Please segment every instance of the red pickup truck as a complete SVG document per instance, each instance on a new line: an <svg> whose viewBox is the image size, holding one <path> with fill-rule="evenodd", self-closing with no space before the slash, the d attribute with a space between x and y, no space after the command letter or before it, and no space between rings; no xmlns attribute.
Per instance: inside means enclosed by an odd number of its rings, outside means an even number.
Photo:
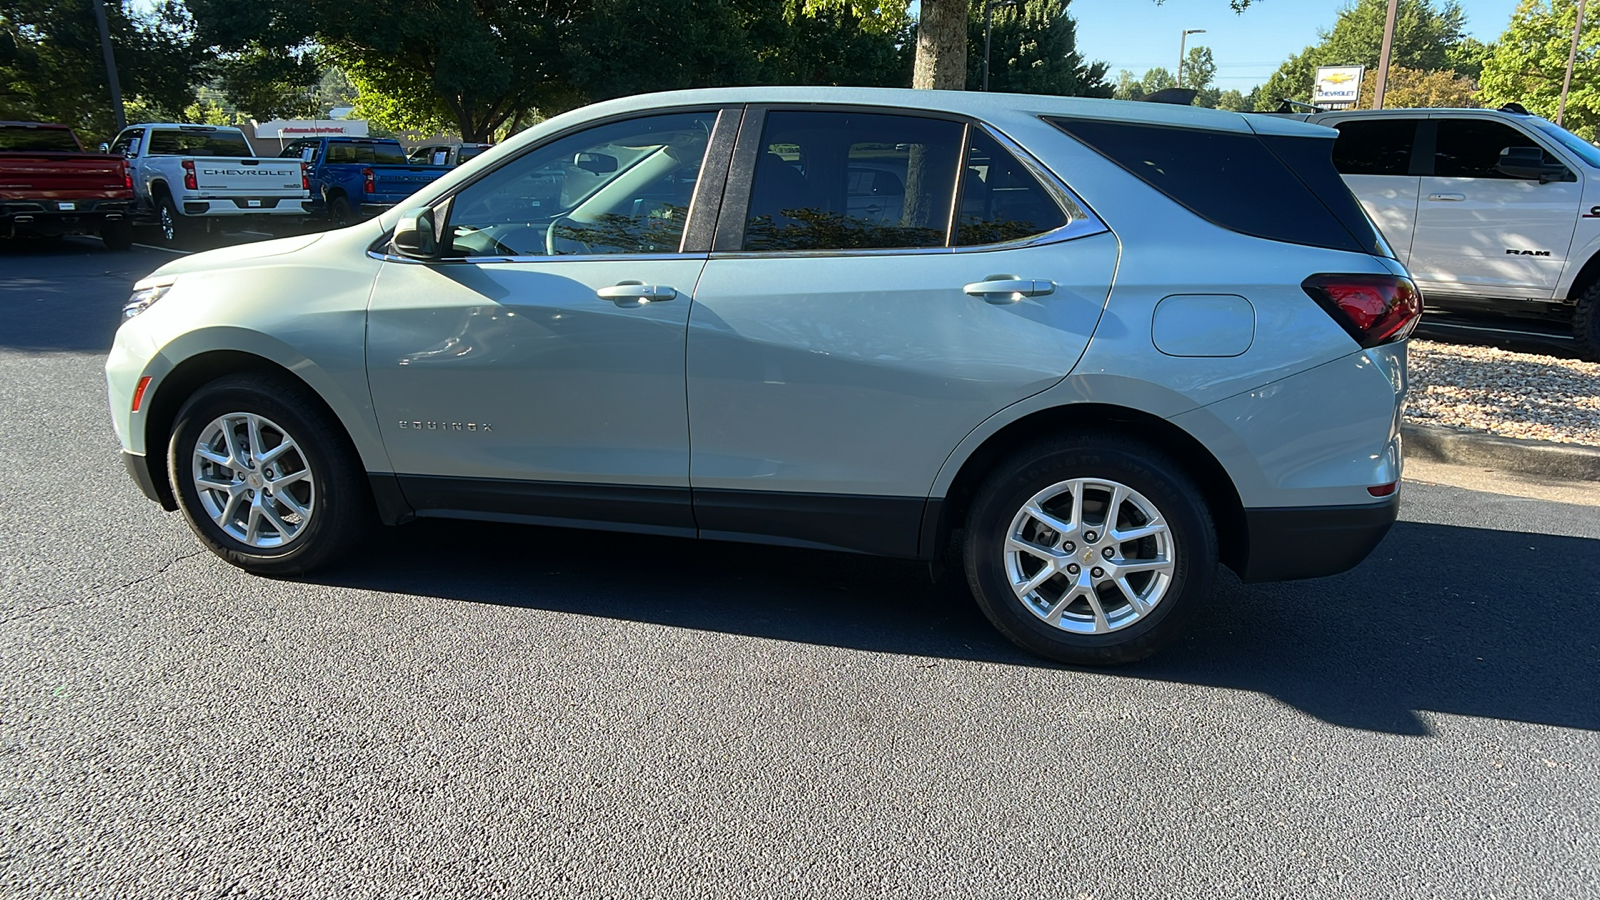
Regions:
<svg viewBox="0 0 1600 900"><path fill-rule="evenodd" d="M85 152L75 135L67 126L24 122L0 122L0 237L16 237L28 234L50 237L66 234L98 234L110 250L127 249L133 241L132 218L135 203L131 174L124 159L106 154Z"/></svg>

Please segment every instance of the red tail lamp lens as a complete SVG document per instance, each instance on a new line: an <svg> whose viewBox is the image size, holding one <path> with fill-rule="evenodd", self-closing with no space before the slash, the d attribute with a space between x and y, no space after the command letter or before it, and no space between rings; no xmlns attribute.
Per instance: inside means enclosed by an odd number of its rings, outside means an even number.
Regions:
<svg viewBox="0 0 1600 900"><path fill-rule="evenodd" d="M1369 494L1375 497L1386 497L1394 494L1398 486L1398 482L1392 482L1387 484L1372 486L1367 488Z"/></svg>
<svg viewBox="0 0 1600 900"><path fill-rule="evenodd" d="M132 398L131 409L134 412L139 412L144 395L153 376L142 376L138 382Z"/></svg>
<svg viewBox="0 0 1600 900"><path fill-rule="evenodd" d="M191 190L198 190L197 179L194 162L190 160L183 160L182 167L184 171L184 184L186 189Z"/></svg>
<svg viewBox="0 0 1600 900"><path fill-rule="evenodd" d="M1421 296L1408 278L1390 275L1350 274L1323 274L1310 277L1302 283L1303 289L1314 299L1364 348L1408 338L1419 322L1422 310Z"/></svg>
<svg viewBox="0 0 1600 900"><path fill-rule="evenodd" d="M375 177L372 168L364 168L362 172L364 180L364 191L367 193L375 193Z"/></svg>
<svg viewBox="0 0 1600 900"><path fill-rule="evenodd" d="M306 163L302 162L301 166L302 172L302 190L309 190L308 172L308 168Z"/></svg>

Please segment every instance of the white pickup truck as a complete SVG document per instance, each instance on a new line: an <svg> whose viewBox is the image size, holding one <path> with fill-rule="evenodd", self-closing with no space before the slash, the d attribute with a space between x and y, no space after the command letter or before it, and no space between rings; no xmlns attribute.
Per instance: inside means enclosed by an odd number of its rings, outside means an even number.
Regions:
<svg viewBox="0 0 1600 900"><path fill-rule="evenodd" d="M1429 306L1444 309L1471 309L1570 321L1578 351L1587 359L1600 361L1600 149L1545 119L1509 107L1504 109L1411 109L1339 111L1312 115L1310 121L1339 129L1333 155L1336 168L1411 273Z"/></svg>
<svg viewBox="0 0 1600 900"><path fill-rule="evenodd" d="M210 230L223 220L291 220L306 216L309 194L303 165L298 161L255 156L241 131L232 127L180 124L137 124L123 130L109 148L130 161L136 195L143 210L158 223L162 240L169 242L192 230Z"/></svg>

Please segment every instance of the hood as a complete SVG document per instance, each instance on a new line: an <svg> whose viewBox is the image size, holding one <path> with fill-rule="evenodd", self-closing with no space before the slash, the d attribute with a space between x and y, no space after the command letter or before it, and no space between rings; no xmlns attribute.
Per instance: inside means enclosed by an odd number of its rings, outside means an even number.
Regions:
<svg viewBox="0 0 1600 900"><path fill-rule="evenodd" d="M295 252L310 246L322 238L323 232L238 245L186 255L161 267L139 282L139 286L170 280L182 274L194 271L210 271L248 264L259 260Z"/></svg>

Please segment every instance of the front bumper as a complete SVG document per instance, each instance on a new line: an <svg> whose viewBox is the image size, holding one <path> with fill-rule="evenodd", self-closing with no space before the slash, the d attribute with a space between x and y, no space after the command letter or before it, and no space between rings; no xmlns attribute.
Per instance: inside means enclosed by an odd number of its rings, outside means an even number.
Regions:
<svg viewBox="0 0 1600 900"><path fill-rule="evenodd" d="M125 451L120 453L124 468L143 494L149 499L158 503L168 511L176 510L176 503L169 490L163 491L157 484L149 467L149 461L146 456Z"/></svg>
<svg viewBox="0 0 1600 900"><path fill-rule="evenodd" d="M1381 503L1355 506L1329 506L1245 509L1246 549L1237 573L1244 582L1268 582L1328 576L1346 572L1360 564L1382 540L1396 520L1399 507L1399 490Z"/></svg>

